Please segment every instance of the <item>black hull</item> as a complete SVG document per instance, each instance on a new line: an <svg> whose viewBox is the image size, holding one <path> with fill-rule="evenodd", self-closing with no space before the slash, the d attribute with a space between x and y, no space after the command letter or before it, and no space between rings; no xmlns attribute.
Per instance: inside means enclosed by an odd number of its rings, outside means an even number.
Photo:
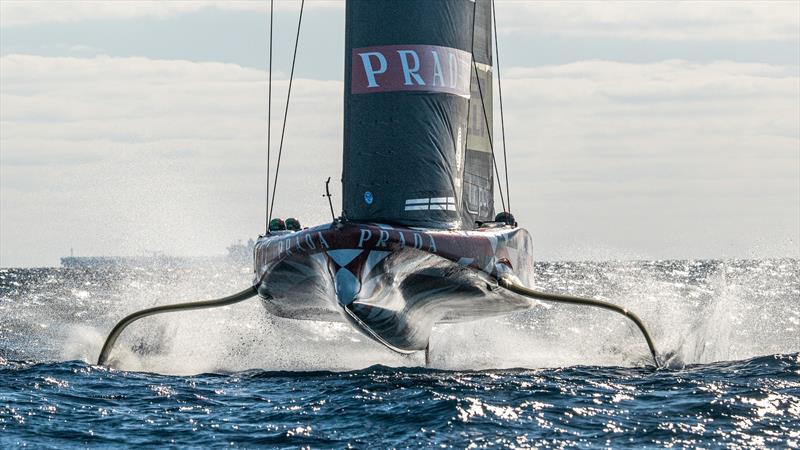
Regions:
<svg viewBox="0 0 800 450"><path fill-rule="evenodd" d="M529 309L535 301L512 293L498 286L496 277L520 272L523 283L528 284L531 271L529 234L522 229L508 227L470 232L455 232L405 229L374 225L352 225L342 228L328 226L261 238L256 245L259 293L267 310L276 316L293 319L349 322L379 342L399 352L425 350L434 324L471 321Z"/></svg>

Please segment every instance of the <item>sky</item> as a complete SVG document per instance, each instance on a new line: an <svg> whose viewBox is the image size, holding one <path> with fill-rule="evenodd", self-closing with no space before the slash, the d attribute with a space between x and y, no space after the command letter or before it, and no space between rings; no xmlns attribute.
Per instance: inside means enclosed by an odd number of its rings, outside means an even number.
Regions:
<svg viewBox="0 0 800 450"><path fill-rule="evenodd" d="M498 0L496 6L512 208L518 222L532 233L536 260L800 257L800 1L679 2L538 2ZM176 255L222 255L230 243L255 237L264 230L269 16L267 2L181 2L22 2L2 0L0 4L0 267L56 266L65 255L140 255L155 251ZM306 226L330 220L323 184L328 176L337 181L341 176L344 2L312 0L306 2L274 215L296 217ZM299 1L276 1L272 136L280 130ZM339 183L332 183L335 205L341 201Z"/></svg>

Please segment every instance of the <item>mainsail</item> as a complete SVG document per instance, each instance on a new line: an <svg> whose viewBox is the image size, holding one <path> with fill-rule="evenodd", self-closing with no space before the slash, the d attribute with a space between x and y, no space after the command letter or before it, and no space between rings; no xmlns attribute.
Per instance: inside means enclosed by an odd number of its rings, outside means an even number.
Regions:
<svg viewBox="0 0 800 450"><path fill-rule="evenodd" d="M493 219L493 168L489 134L492 122L491 0L405 0L348 0L346 12L343 179L343 210L348 220L363 222L379 222L440 229L472 229L475 222Z"/></svg>

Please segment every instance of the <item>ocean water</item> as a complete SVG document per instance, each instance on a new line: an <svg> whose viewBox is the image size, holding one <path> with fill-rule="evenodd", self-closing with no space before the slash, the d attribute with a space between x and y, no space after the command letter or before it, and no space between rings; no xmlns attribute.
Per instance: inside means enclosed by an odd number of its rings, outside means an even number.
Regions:
<svg viewBox="0 0 800 450"><path fill-rule="evenodd" d="M542 304L530 311L500 319L437 327L433 335L431 366L425 369L423 355L398 356L344 325L286 320L267 316L257 300L215 310L174 313L144 319L128 328L119 341L112 369L94 365L105 335L124 314L158 304L217 297L243 289L252 277L246 268L76 270L72 269L0 269L0 448L182 447L393 448L416 447L611 447L798 448L800 437L800 260L779 259L752 261L660 261L544 263L535 266L538 289L596 297L618 303L637 313L649 328L666 365L652 368L641 334L623 319L609 312L573 306Z"/></svg>

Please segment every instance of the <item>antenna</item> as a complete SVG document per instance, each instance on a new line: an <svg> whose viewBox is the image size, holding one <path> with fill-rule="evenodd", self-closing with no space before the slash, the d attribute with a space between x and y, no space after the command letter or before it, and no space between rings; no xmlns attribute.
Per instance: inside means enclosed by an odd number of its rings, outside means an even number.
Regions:
<svg viewBox="0 0 800 450"><path fill-rule="evenodd" d="M332 221L335 222L336 220L334 210L332 205L332 201L331 197L332 197L329 190L329 184L331 179L332 178L328 177L325 183L325 189L326 193L322 196L328 198L329 205L332 218Z"/></svg>

